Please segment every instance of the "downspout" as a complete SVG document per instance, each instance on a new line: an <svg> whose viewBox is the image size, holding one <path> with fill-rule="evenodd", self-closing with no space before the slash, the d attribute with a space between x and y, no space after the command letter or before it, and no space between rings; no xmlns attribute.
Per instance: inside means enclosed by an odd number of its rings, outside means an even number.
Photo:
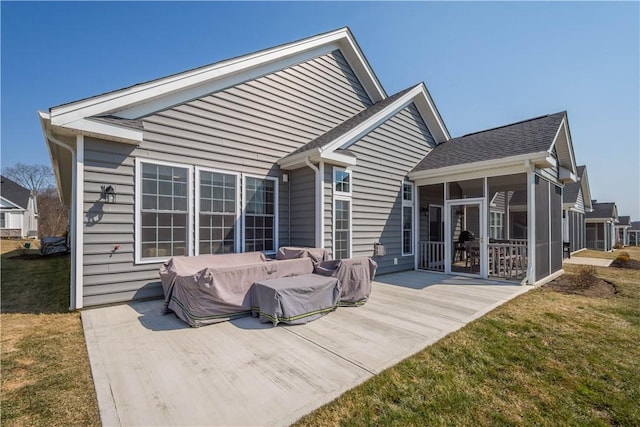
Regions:
<svg viewBox="0 0 640 427"><path fill-rule="evenodd" d="M72 174L72 199L70 209L70 231L72 238L71 244L72 260L71 265L70 298L70 305L69 310L71 311L82 307L82 286L77 286L78 282L78 271L81 271L80 258L81 251L78 245L78 238L77 217L79 200L76 196L78 186L77 161L77 153L72 146L54 137L50 130L47 130L47 139L57 145L71 152L73 169Z"/></svg>
<svg viewBox="0 0 640 427"><path fill-rule="evenodd" d="M322 175L324 172L324 165L321 161L318 168L310 161L309 156L306 156L304 162L307 166L315 172L315 185L316 189L315 206L315 246L319 248L324 247L322 236L323 232L323 224L322 207L324 198L322 182Z"/></svg>

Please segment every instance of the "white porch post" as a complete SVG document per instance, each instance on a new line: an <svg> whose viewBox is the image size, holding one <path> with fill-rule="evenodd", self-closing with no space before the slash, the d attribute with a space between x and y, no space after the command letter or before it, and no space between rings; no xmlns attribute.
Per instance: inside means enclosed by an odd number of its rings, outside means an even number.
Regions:
<svg viewBox="0 0 640 427"><path fill-rule="evenodd" d="M83 213L84 195L84 135L77 135L76 140L76 150L74 166L72 200L73 198L73 210L74 214L73 223L74 228L72 249L74 248L72 255L74 262L72 274L72 282L75 286L72 285L72 304L71 309L79 309L83 307L83 231L84 217Z"/></svg>
<svg viewBox="0 0 640 427"><path fill-rule="evenodd" d="M535 284L536 279L535 274L535 174L531 165L529 172L527 170L527 201L528 199L527 208L527 218L528 262L527 283L532 285Z"/></svg>

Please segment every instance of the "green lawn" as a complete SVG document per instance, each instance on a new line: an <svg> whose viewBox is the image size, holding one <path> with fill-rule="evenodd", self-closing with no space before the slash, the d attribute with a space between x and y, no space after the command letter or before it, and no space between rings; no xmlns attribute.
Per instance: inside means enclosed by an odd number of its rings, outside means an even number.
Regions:
<svg viewBox="0 0 640 427"><path fill-rule="evenodd" d="M387 370L298 421L297 425L399 425L619 425L640 426L640 295L640 271L598 268L598 275L615 283L619 292L616 297L607 299L561 294L543 289L535 289L511 301L412 357ZM640 259L640 249L627 250L636 259ZM567 266L568 270L576 272L577 266Z"/></svg>
<svg viewBox="0 0 640 427"><path fill-rule="evenodd" d="M66 426L73 425L99 425L99 418L79 312L69 312L69 256L22 259L15 257L22 253L14 248L15 242L2 241L1 273L2 311L1 362L2 370L0 402L1 406L0 421L3 426L18 425ZM37 251L30 251L34 256Z"/></svg>

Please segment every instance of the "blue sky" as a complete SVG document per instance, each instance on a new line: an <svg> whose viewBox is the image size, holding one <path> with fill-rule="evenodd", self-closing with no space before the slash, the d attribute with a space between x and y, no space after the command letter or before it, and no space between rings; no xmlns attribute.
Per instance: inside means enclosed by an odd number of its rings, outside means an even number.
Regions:
<svg viewBox="0 0 640 427"><path fill-rule="evenodd" d="M617 202L620 213L640 221L640 6L639 2L607 3L498 2L492 3L439 2L417 3L354 2L300 3L147 2L87 3L1 3L2 167L20 162L50 164L35 111L50 107L345 26L349 26L389 95L424 80L453 137L557 111L567 110L578 164L587 164L593 198Z"/></svg>

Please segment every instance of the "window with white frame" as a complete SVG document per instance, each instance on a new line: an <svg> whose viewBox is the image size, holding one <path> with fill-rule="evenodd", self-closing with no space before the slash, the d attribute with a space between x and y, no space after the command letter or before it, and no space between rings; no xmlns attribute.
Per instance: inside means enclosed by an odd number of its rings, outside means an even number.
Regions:
<svg viewBox="0 0 640 427"><path fill-rule="evenodd" d="M350 257L350 233L351 201L346 199L336 199L334 202L335 210L334 215L334 259L345 259Z"/></svg>
<svg viewBox="0 0 640 427"><path fill-rule="evenodd" d="M198 254L213 254L232 253L236 251L236 242L238 211L238 193L239 187L237 174L226 173L203 170L197 170L198 188L197 246Z"/></svg>
<svg viewBox="0 0 640 427"><path fill-rule="evenodd" d="M189 254L189 241L188 237L190 204L189 191L190 168L162 163L145 162L140 163L141 175L141 200L139 225L140 229L140 259L154 259Z"/></svg>
<svg viewBox="0 0 640 427"><path fill-rule="evenodd" d="M334 167L333 172L333 187L334 191L333 196L334 209L333 234L333 255L334 259L345 259L351 257L351 216L352 200L351 196L352 192L352 176L350 171L340 168Z"/></svg>
<svg viewBox="0 0 640 427"><path fill-rule="evenodd" d="M500 212L490 212L490 237L496 239L504 239L504 213Z"/></svg>
<svg viewBox="0 0 640 427"><path fill-rule="evenodd" d="M413 255L413 239L414 205L414 185L408 182L404 182L402 186L402 255Z"/></svg>
<svg viewBox="0 0 640 427"><path fill-rule="evenodd" d="M1 214L0 212L0 228L6 228L6 216L5 218L6 213L2 212Z"/></svg>
<svg viewBox="0 0 640 427"><path fill-rule="evenodd" d="M351 172L343 169L338 168L334 168L334 191L337 193L351 194Z"/></svg>
<svg viewBox="0 0 640 427"><path fill-rule="evenodd" d="M245 205L244 212L244 243L245 251L249 252L254 251L275 252L277 243L276 241L277 229L277 180L273 178L259 178L246 176L244 183L244 201Z"/></svg>

